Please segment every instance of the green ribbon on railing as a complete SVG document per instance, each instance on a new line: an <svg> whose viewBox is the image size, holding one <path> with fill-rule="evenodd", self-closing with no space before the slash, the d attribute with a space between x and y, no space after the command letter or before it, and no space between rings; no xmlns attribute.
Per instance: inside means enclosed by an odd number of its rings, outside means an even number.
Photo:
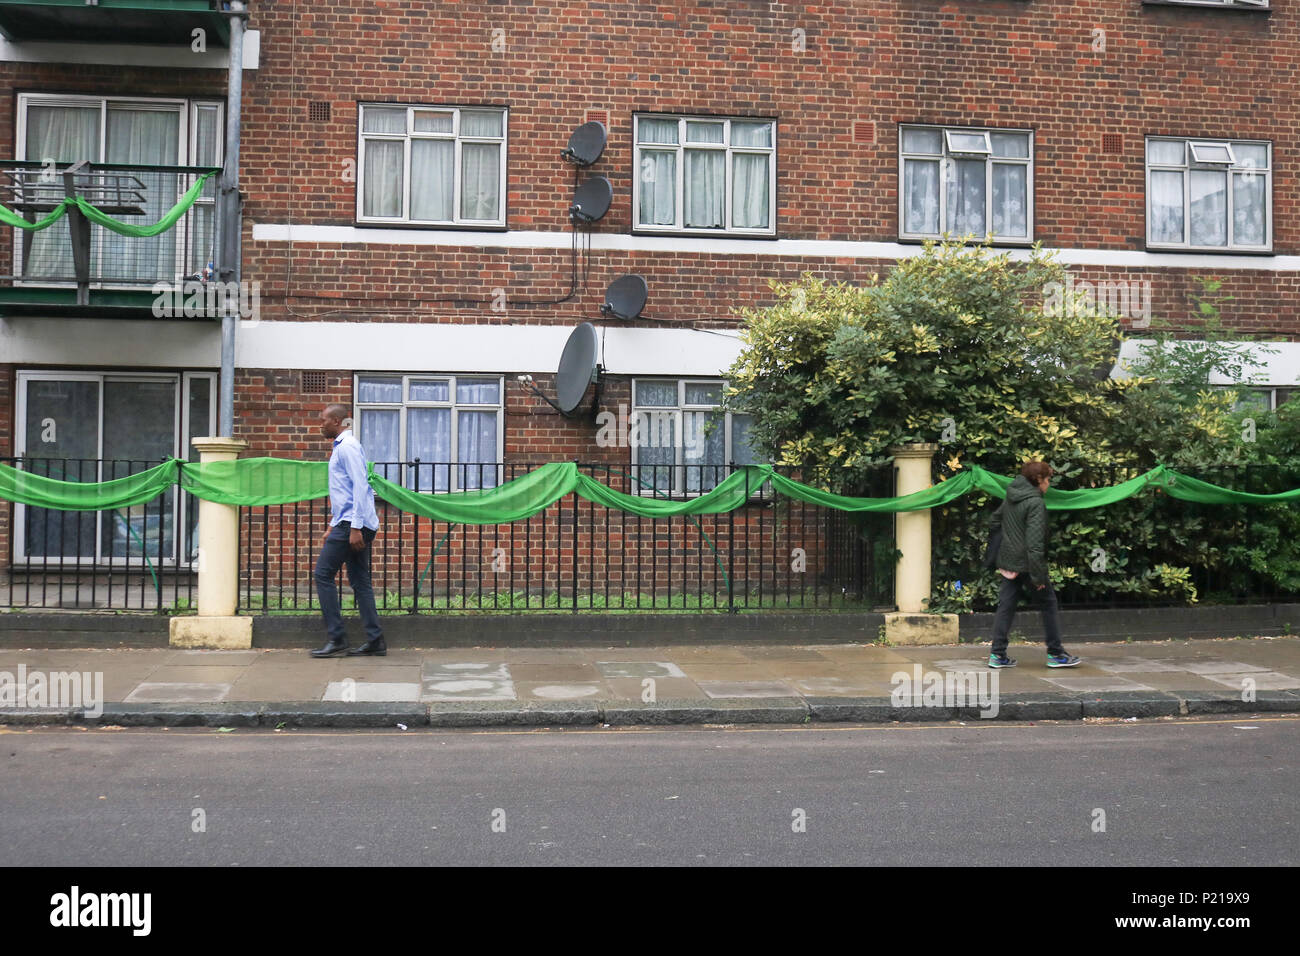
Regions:
<svg viewBox="0 0 1300 956"><path fill-rule="evenodd" d="M369 481L378 496L401 511L448 523L486 525L526 520L570 493L607 508L649 518L728 513L741 507L767 482L777 494L826 508L846 512L905 512L941 507L975 490L1001 499L1012 480L973 465L927 489L899 497L865 498L837 495L779 474L769 465L743 465L712 489L693 498L671 500L619 491L579 472L575 462L549 463L493 488L449 493L417 492L385 479L369 465ZM152 499L175 484L200 499L237 506L268 506L320 499L328 495L327 463L269 458L253 458L200 464L173 459L135 475L99 483L63 481L0 465L0 499L56 510L89 511L129 507ZM1108 506L1153 487L1178 500L1207 504L1277 505L1300 501L1300 488L1273 494L1248 493L1212 485L1163 465L1114 486L1068 490L1049 489L1044 499L1048 510L1076 510Z"/></svg>
<svg viewBox="0 0 1300 956"><path fill-rule="evenodd" d="M158 235L173 227L197 200L207 181L217 171L212 171L201 175L172 208L157 222L147 225L136 225L123 222L104 213L80 196L65 199L40 221L32 222L0 204L0 222L13 227L34 231L47 228L64 215L69 207L75 205L88 220L121 235L138 238L144 238Z"/></svg>

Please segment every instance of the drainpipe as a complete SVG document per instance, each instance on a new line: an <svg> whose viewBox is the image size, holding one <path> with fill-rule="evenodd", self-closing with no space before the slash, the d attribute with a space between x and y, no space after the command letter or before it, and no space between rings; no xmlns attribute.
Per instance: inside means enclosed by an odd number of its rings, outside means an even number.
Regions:
<svg viewBox="0 0 1300 956"><path fill-rule="evenodd" d="M222 333L218 435L227 438L233 437L235 335L241 298L238 292L241 275L241 216L239 188L239 156L244 34L247 16L246 5L242 0L233 0L228 5L230 24L226 134L223 168L220 180L219 199L221 212L218 218L220 236L217 279L225 284L227 294L222 296Z"/></svg>

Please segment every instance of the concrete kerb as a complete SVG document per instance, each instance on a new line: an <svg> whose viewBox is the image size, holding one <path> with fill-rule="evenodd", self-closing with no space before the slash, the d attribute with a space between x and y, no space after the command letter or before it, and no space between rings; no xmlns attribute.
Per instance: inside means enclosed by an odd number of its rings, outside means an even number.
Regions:
<svg viewBox="0 0 1300 956"><path fill-rule="evenodd" d="M352 703L310 701L267 704L236 702L170 704L162 703L108 703L97 717L87 717L83 709L29 708L0 711L0 726L53 726L74 724L133 727L337 728L432 727L455 728L738 724L879 723L925 723L984 720L977 706L898 707L887 697L785 697L779 698L666 699L651 703L635 701L542 701L518 703L495 701ZM1048 694L1018 694L1001 699L994 719L1002 721L1078 720L1085 718L1141 718L1225 714L1300 713L1300 691L1266 691L1250 702L1236 696L1142 692L1127 692L1068 697Z"/></svg>

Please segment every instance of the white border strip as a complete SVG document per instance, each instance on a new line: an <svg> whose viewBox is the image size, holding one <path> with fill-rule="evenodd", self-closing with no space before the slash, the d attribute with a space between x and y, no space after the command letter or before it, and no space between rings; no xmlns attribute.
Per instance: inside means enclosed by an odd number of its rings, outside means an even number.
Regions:
<svg viewBox="0 0 1300 956"><path fill-rule="evenodd" d="M470 248L570 250L572 239L569 232L521 231L490 232L482 231L368 228L343 226L258 223L253 226L253 241L341 244L428 246ZM859 241L783 239L774 240L647 236L596 232L591 237L592 249L607 251L680 253L784 257L854 258L894 260L918 256L923 250L919 244ZM1124 267L1235 270L1282 272L1300 271L1300 256L1288 255L1267 256L1157 253L1129 250L1044 248L1045 252L1056 252L1061 264ZM1029 260L1030 249L998 247L997 252L1007 251L1014 261Z"/></svg>

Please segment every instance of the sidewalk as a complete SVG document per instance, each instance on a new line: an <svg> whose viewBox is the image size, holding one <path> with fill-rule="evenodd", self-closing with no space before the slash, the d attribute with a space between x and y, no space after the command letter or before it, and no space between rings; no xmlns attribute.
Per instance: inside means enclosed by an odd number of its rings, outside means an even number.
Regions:
<svg viewBox="0 0 1300 956"><path fill-rule="evenodd" d="M127 726L302 727L441 727L931 721L980 719L981 713L1012 720L1151 717L1221 713L1300 712L1300 637L1067 645L1084 663L1076 668L1048 670L1042 644L1013 644L1009 650L1020 666L991 673L986 666L989 644L913 647L848 644L804 646L685 646L631 649L474 648L426 650L391 648L385 658L311 659L305 650L195 651L173 649L59 650L0 648L0 725L80 723ZM94 715L93 676L85 678L86 699L38 697L35 682L59 683L59 673L102 674L102 714ZM892 699L900 672L917 684L915 691ZM23 673L32 701L15 691Z"/></svg>

